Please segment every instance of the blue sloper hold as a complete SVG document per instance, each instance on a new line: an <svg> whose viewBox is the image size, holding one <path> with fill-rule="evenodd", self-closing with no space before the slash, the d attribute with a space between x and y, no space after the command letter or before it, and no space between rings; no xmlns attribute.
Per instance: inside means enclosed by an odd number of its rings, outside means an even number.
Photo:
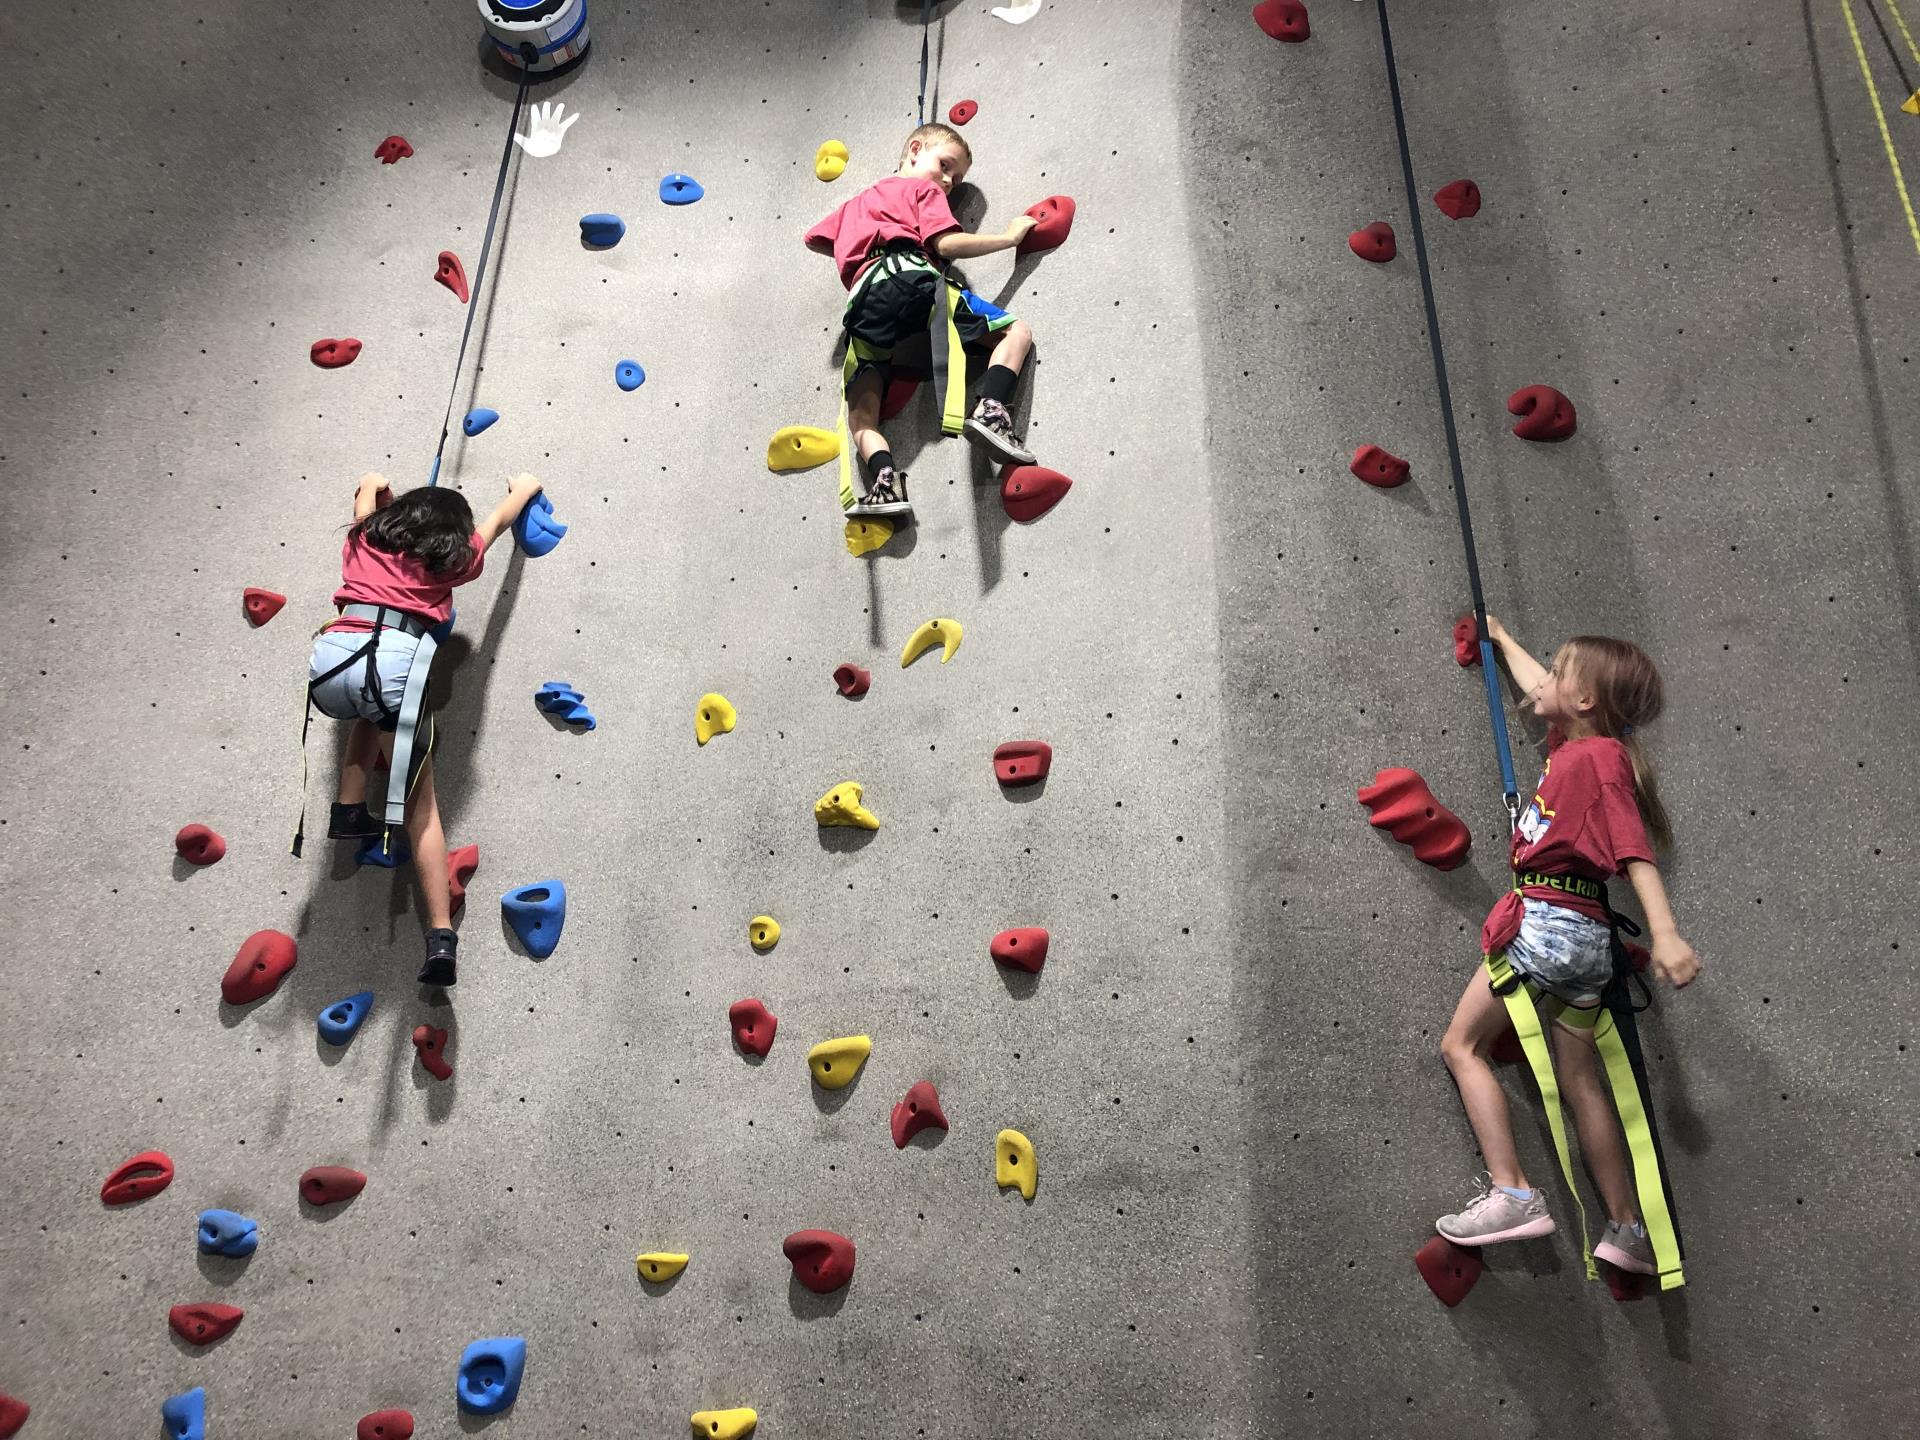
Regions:
<svg viewBox="0 0 1920 1440"><path fill-rule="evenodd" d="M500 417L498 411L487 407L476 407L465 416L462 423L463 433L469 437L474 437L491 427Z"/></svg>
<svg viewBox="0 0 1920 1440"><path fill-rule="evenodd" d="M553 715L570 724L582 724L589 730L597 728L597 720L583 703L584 696L565 682L548 681L535 694L536 704L542 712Z"/></svg>
<svg viewBox="0 0 1920 1440"><path fill-rule="evenodd" d="M357 993L334 1003L322 1011L317 1020L318 1033L326 1043L336 1046L343 1046L351 1040L367 1016L375 997L371 990Z"/></svg>
<svg viewBox="0 0 1920 1440"><path fill-rule="evenodd" d="M549 553L567 532L568 527L553 518L552 501L542 492L533 497L512 524L516 542L524 553L531 558L539 558Z"/></svg>
<svg viewBox="0 0 1920 1440"><path fill-rule="evenodd" d="M660 186L660 198L666 203L672 205L682 205L694 203L703 197L704 189L698 182L686 174L675 172L664 177Z"/></svg>
<svg viewBox="0 0 1920 1440"><path fill-rule="evenodd" d="M518 887L504 894L502 901L504 917L530 956L543 960L552 954L559 940L566 916L566 892L562 881L552 880Z"/></svg>
<svg viewBox="0 0 1920 1440"><path fill-rule="evenodd" d="M206 1395L203 1387L196 1387L188 1391L169 1397L161 1403L161 1415L169 1440L205 1440L206 1433L205 1410Z"/></svg>
<svg viewBox="0 0 1920 1440"><path fill-rule="evenodd" d="M515 1401L525 1368L527 1346L524 1339L517 1336L475 1340L463 1352L457 1379L457 1403L461 1410L477 1414L494 1414L509 1408Z"/></svg>
<svg viewBox="0 0 1920 1440"><path fill-rule="evenodd" d="M356 853L356 865L370 865L382 868L393 869L410 861L410 844L405 833L396 827L388 836L384 851L381 836L371 837Z"/></svg>
<svg viewBox="0 0 1920 1440"><path fill-rule="evenodd" d="M583 243L598 248L609 248L617 244L625 234L626 227L621 217L608 213L593 213L581 217L579 224Z"/></svg>
<svg viewBox="0 0 1920 1440"><path fill-rule="evenodd" d="M239 1258L254 1254L259 1240L257 1222L229 1210L209 1209L199 1214L197 1232L199 1250L204 1253Z"/></svg>
<svg viewBox="0 0 1920 1440"><path fill-rule="evenodd" d="M636 361L624 359L616 363L615 375L616 383L621 390L631 392L644 383L646 377L643 369Z"/></svg>

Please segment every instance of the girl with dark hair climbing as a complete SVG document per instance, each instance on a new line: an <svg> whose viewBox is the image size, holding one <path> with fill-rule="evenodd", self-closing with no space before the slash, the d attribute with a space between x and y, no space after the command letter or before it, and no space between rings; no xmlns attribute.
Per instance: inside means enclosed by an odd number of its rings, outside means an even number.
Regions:
<svg viewBox="0 0 1920 1440"><path fill-rule="evenodd" d="M844 375L848 430L865 474L863 496L842 495L850 515L910 519L905 470L898 469L879 426L883 397L894 374L894 349L932 327L934 380L943 382L948 361L958 369L956 389L941 397L944 431L961 432L966 357L947 351L990 352L980 400L963 425L966 438L998 464L1033 464L1035 459L1014 431L1008 405L1032 346L1032 331L1021 321L972 292L945 273L945 261L983 256L1017 246L1036 223L1030 216L1017 217L1000 236L966 234L951 211L949 197L971 169L971 149L957 131L941 123L920 125L907 137L896 173L864 189L804 234L807 249L832 257L849 295L843 320L848 346Z"/></svg>
<svg viewBox="0 0 1920 1440"><path fill-rule="evenodd" d="M342 550L342 583L332 598L340 613L317 633L309 670L309 705L330 718L352 721L328 829L329 839L391 843L392 828L404 824L424 912L426 955L420 983L448 987L456 980L457 934L452 930L449 870L432 769L433 717L424 710L426 680L438 639L452 620L452 590L480 575L486 549L513 523L543 485L529 474L510 479L507 497L477 526L466 497L454 489L426 485L396 498L384 477L369 473L357 483L353 521ZM392 776L383 807L371 814L364 804L375 758L385 754Z"/></svg>
<svg viewBox="0 0 1920 1440"><path fill-rule="evenodd" d="M1551 1058L1609 1222L1592 1255L1627 1272L1656 1274L1655 1248L1639 1211L1626 1143L1596 1064L1596 1027L1603 995L1616 980L1614 919L1606 898L1606 881L1624 872L1635 890L1648 924L1654 976L1679 987L1693 980L1702 964L1676 925L1654 857L1655 846L1669 847L1672 836L1640 731L1664 708L1661 677L1646 653L1626 641L1592 635L1572 638L1544 668L1490 615L1486 629L1531 712L1549 725L1546 765L1510 844L1514 887L1489 916L1481 938L1489 961L1466 986L1441 1045L1487 1167L1480 1192L1460 1213L1440 1217L1436 1229L1450 1241L1471 1247L1550 1234L1557 1228L1540 1190L1530 1184L1518 1160L1504 1091L1489 1065L1488 1050L1509 1026L1511 1003L1492 981L1507 970L1541 998L1550 1014Z"/></svg>

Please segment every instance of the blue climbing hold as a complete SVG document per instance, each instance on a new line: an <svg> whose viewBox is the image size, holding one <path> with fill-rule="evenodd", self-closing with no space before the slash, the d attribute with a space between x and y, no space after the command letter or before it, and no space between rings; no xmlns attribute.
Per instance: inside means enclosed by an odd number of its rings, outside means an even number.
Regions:
<svg viewBox="0 0 1920 1440"><path fill-rule="evenodd" d="M686 174L675 172L664 177L660 186L660 198L666 203L672 205L684 205L694 203L703 197L704 189L698 182Z"/></svg>
<svg viewBox="0 0 1920 1440"><path fill-rule="evenodd" d="M197 1387L168 1398L160 1405L163 1422L170 1440L205 1440L206 1431L205 1416L206 1393L203 1387Z"/></svg>
<svg viewBox="0 0 1920 1440"><path fill-rule="evenodd" d="M517 545L529 558L539 558L549 553L567 532L568 527L553 518L552 501L543 492L534 496L512 524Z"/></svg>
<svg viewBox="0 0 1920 1440"><path fill-rule="evenodd" d="M461 1410L477 1414L496 1414L514 1404L524 1371L527 1345L524 1339L517 1337L501 1337L474 1341L463 1352L457 1379L457 1402Z"/></svg>
<svg viewBox="0 0 1920 1440"><path fill-rule="evenodd" d="M198 1216L198 1245L201 1252L235 1258L249 1256L256 1250L259 1238L257 1222L229 1210L209 1208Z"/></svg>
<svg viewBox="0 0 1920 1440"><path fill-rule="evenodd" d="M635 361L623 359L616 364L615 375L617 384L621 390L631 392L644 383L646 377L643 368Z"/></svg>
<svg viewBox="0 0 1920 1440"><path fill-rule="evenodd" d="M362 991L334 1003L321 1012L317 1021L318 1033L327 1044L342 1047L351 1040L367 1016L375 997L373 991Z"/></svg>
<svg viewBox="0 0 1920 1440"><path fill-rule="evenodd" d="M410 844L405 833L397 828L389 833L384 850L381 836L370 837L356 853L356 865L393 869L407 863L410 859Z"/></svg>
<svg viewBox="0 0 1920 1440"><path fill-rule="evenodd" d="M597 728L597 721L585 704L583 695L566 682L548 681L535 694L536 704L541 711L554 716L569 724L582 724L589 730Z"/></svg>
<svg viewBox="0 0 1920 1440"><path fill-rule="evenodd" d="M559 940L566 916L566 890L558 879L514 888L502 897L503 914L528 954L542 960L552 954Z"/></svg>
<svg viewBox="0 0 1920 1440"><path fill-rule="evenodd" d="M581 217L579 224L583 243L596 248L610 248L618 243L625 234L626 226L620 217L607 213L593 213Z"/></svg>
<svg viewBox="0 0 1920 1440"><path fill-rule="evenodd" d="M448 618L439 624L430 628L426 633L432 637L437 644L444 644L453 632L457 614L457 609L451 609Z"/></svg>
<svg viewBox="0 0 1920 1440"><path fill-rule="evenodd" d="M469 437L474 437L491 427L500 418L497 410L485 407L476 407L467 414L462 423L463 433Z"/></svg>

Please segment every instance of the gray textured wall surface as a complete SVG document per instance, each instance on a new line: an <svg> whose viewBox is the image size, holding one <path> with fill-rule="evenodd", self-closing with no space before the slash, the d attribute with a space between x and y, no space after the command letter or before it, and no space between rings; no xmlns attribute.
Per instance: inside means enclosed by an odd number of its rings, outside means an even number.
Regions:
<svg viewBox="0 0 1920 1440"><path fill-rule="evenodd" d="M442 659L441 797L451 842L482 845L451 1003L421 993L412 883L311 844L293 860L301 681L358 473L425 479L464 313L430 277L442 247L475 261L514 85L488 70L470 3L136 6L115 1L70 24L0 15L17 82L0 209L11 318L0 352L6 711L20 748L0 776L1 1390L34 1406L22 1437L154 1435L163 1396L204 1384L215 1436L344 1437L367 1410L411 1408L423 1435L680 1435L692 1409L751 1403L775 1436L1884 1434L1915 1424L1914 1323L1889 1262L1914 1253L1910 753L1920 734L1912 523L1919 262L1839 0L1596 10L1481 2L1393 11L1421 189L1470 173L1488 197L1477 220L1427 223L1490 602L1537 651L1584 629L1640 639L1664 666L1671 705L1653 740L1680 835L1669 882L1708 972L1650 1023L1655 1082L1690 1250L1686 1291L1627 1307L1585 1282L1566 1238L1501 1254L1458 1310L1432 1300L1410 1256L1477 1166L1436 1046L1502 873L1502 823L1478 679L1453 667L1446 633L1466 594L1373 7L1320 0L1307 46L1269 42L1238 4L1051 5L1017 28L968 3L936 17L931 108L977 98L970 219L989 230L1054 191L1080 205L1066 249L963 268L1035 328L1040 356L1021 404L1032 443L1076 488L1036 525L1008 523L992 476L917 409L891 433L916 482L918 535L863 561L844 553L830 472L768 474L763 447L782 424L833 424L840 289L798 233L882 173L915 116L917 5L594 6L591 57L534 92L582 113L558 157L516 162L457 402L503 412L485 436L450 441L443 481L489 501L512 470L540 474L571 534L539 561L496 548ZM1472 865L1443 877L1367 828L1353 789L1384 765L1414 764L1479 837ZM466 1341L503 1333L530 1341L520 1403L491 1423L455 1413L452 1372ZM502 890L555 876L570 888L566 936L548 961L519 954L495 917ZM244 936L270 926L298 936L301 963L269 1001L230 1010L217 982ZM816 1225L859 1244L854 1284L824 1302L791 1283L780 1238ZM1911 60L1851 1L1897 157L1920 178L1920 121L1890 110ZM1576 398L1581 434L1551 449L1506 434L1505 394L1538 380ZM195 1255L193 1216L218 1204L259 1218L265 1240L245 1265ZM175 1158L173 1187L127 1210L97 1203L104 1173L149 1146ZM1010 799L991 780L991 747L1031 736L1057 749L1045 793ZM939 1085L952 1132L895 1152L887 1110L916 1079ZM1034 1138L1042 1181L1031 1206L992 1185L992 1136L1007 1124ZM247 1308L237 1332L201 1353L165 1329L168 1305L212 1298ZM884 825L863 843L816 830L812 799L855 777ZM1036 983L997 974L986 941L1016 924L1048 925L1055 949ZM861 1031L876 1048L850 1091L811 1088L806 1046ZM367 1191L334 1213L303 1207L294 1181L317 1162L364 1168ZM732 1050L725 1007L754 993L781 1017L764 1065ZM896 664L914 625L943 614L967 627L954 663ZM1344 473L1364 440L1413 459L1412 485L1376 493ZM322 1005L369 987L375 1012L344 1052L315 1041ZM570 735L530 703L547 678L577 683L602 724ZM429 1082L407 1039L421 1021L450 1027L456 1078ZM227 859L190 872L168 842L190 820L226 835ZM1400 260L1363 266L1344 235L1376 217L1401 229ZM737 731L696 749L691 710L712 689L740 707ZM602 209L629 221L618 249L583 251L575 220ZM635 1282L641 1249L692 1253L664 1293ZM334 726L315 727L309 818L333 784ZM306 347L328 334L366 342L352 367L321 372ZM1546 1176L1544 1129L1514 1076L1523 1153ZM828 680L843 659L873 667L874 690L854 706ZM243 585L290 596L262 630L240 619ZM685 209L655 197L673 169L708 187ZM827 137L854 155L834 186L810 166ZM771 955L745 942L758 911L786 927ZM372 147L397 131L418 154L383 168ZM650 377L628 396L610 374L629 355Z"/></svg>

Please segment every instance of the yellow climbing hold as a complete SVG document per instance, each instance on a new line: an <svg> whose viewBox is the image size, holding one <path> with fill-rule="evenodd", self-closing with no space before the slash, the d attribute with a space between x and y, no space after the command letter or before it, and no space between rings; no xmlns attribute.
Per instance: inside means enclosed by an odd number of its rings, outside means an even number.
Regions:
<svg viewBox="0 0 1920 1440"><path fill-rule="evenodd" d="M1900 108L1905 113L1916 115L1920 115L1920 91L1916 91Z"/></svg>
<svg viewBox="0 0 1920 1440"><path fill-rule="evenodd" d="M757 1414L750 1406L731 1409L695 1412L691 1418L692 1434L711 1440L739 1440L753 1434L757 1423Z"/></svg>
<svg viewBox="0 0 1920 1440"><path fill-rule="evenodd" d="M637 1271L641 1279L653 1283L661 1283L678 1275L686 1266L690 1258L687 1254L663 1252L645 1252L636 1256Z"/></svg>
<svg viewBox="0 0 1920 1440"><path fill-rule="evenodd" d="M787 426L776 432L768 446L767 464L769 469L778 472L810 469L838 458L840 451L840 441L834 432L811 426Z"/></svg>
<svg viewBox="0 0 1920 1440"><path fill-rule="evenodd" d="M866 1034L822 1041L808 1052L808 1062L815 1082L825 1089L839 1089L852 1082L872 1049L871 1039Z"/></svg>
<svg viewBox="0 0 1920 1440"><path fill-rule="evenodd" d="M734 730L737 718L735 707L723 696L717 693L709 693L702 696L697 704L695 722L696 740L703 747L717 734L729 733Z"/></svg>
<svg viewBox="0 0 1920 1440"><path fill-rule="evenodd" d="M936 643L942 644L942 665L951 659L961 643L963 629L959 622L945 618L937 618L924 623L913 632L901 655L901 667L906 667Z"/></svg>
<svg viewBox="0 0 1920 1440"><path fill-rule="evenodd" d="M824 182L831 182L841 177L847 167L849 152L845 144L837 140L827 140L821 144L816 152L814 167L817 178Z"/></svg>
<svg viewBox="0 0 1920 1440"><path fill-rule="evenodd" d="M1017 1130L1003 1128L996 1137L995 1179L999 1187L1017 1186L1024 1200L1033 1200L1037 1187L1037 1171L1033 1146L1026 1136Z"/></svg>
<svg viewBox="0 0 1920 1440"><path fill-rule="evenodd" d="M768 915L758 915L750 921L749 932L751 945L757 951L763 953L770 951L777 945L782 933L781 927L777 921Z"/></svg>
<svg viewBox="0 0 1920 1440"><path fill-rule="evenodd" d="M823 827L854 827L872 830L880 828L879 818L862 806L863 788L859 782L847 781L837 785L817 801L814 807L815 820Z"/></svg>
<svg viewBox="0 0 1920 1440"><path fill-rule="evenodd" d="M850 519L845 522L844 537L847 550L851 555L860 556L883 547L893 536L894 528L891 522L879 519Z"/></svg>

